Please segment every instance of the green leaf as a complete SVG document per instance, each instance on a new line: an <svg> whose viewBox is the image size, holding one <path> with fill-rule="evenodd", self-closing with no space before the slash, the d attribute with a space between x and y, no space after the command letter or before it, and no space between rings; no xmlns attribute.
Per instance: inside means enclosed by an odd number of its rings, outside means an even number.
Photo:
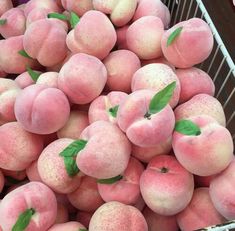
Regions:
<svg viewBox="0 0 235 231"><path fill-rule="evenodd" d="M96 181L100 184L112 184L122 179L124 177L120 175L114 177L113 178L105 179L99 179Z"/></svg>
<svg viewBox="0 0 235 231"><path fill-rule="evenodd" d="M192 136L190 135L195 135L197 136L201 134L201 131L197 124L196 124L193 122L189 120L181 119L183 120L180 120L176 122L174 130L182 134Z"/></svg>
<svg viewBox="0 0 235 231"><path fill-rule="evenodd" d="M26 210L24 210L26 211L21 214L20 214L15 224L12 229L12 231L24 231L27 227L29 224L32 217L35 213L35 210L31 208Z"/></svg>
<svg viewBox="0 0 235 231"><path fill-rule="evenodd" d="M167 47L173 43L175 39L179 36L183 28L184 27L180 27L176 29L170 34L170 36L168 38L167 43Z"/></svg>
<svg viewBox="0 0 235 231"><path fill-rule="evenodd" d="M67 16L63 14L55 13L50 13L46 16L49 18L54 18L66 21L68 20Z"/></svg>
<svg viewBox="0 0 235 231"><path fill-rule="evenodd" d="M150 115L155 114L162 110L169 102L173 94L174 90L176 86L176 81L175 81L168 85L163 89L154 95L155 96L151 99L149 107L149 111L146 113L145 117L149 117Z"/></svg>
<svg viewBox="0 0 235 231"><path fill-rule="evenodd" d="M36 82L39 77L41 74L34 71L28 66L27 68L26 68L28 73L34 82Z"/></svg>
<svg viewBox="0 0 235 231"><path fill-rule="evenodd" d="M74 29L76 25L77 25L80 20L79 16L75 13L73 12L71 12L70 17L70 24L72 29Z"/></svg>
<svg viewBox="0 0 235 231"><path fill-rule="evenodd" d="M19 53L17 54L19 54L24 57L31 59L33 58L31 57L27 54L25 50L21 50L17 52Z"/></svg>
<svg viewBox="0 0 235 231"><path fill-rule="evenodd" d="M87 141L80 139L81 140L76 140L67 146L59 155L65 157L73 157L77 155L79 151L80 151L86 146L87 142Z"/></svg>
<svg viewBox="0 0 235 231"><path fill-rule="evenodd" d="M115 118L117 117L117 113L119 106L120 105L117 105L113 107L108 110L110 115Z"/></svg>
<svg viewBox="0 0 235 231"><path fill-rule="evenodd" d="M5 25L7 23L7 19L0 19L0 25Z"/></svg>
<svg viewBox="0 0 235 231"><path fill-rule="evenodd" d="M76 175L79 171L79 170L76 163L75 159L72 157L64 157L64 162L66 170L66 171L70 177L72 177Z"/></svg>

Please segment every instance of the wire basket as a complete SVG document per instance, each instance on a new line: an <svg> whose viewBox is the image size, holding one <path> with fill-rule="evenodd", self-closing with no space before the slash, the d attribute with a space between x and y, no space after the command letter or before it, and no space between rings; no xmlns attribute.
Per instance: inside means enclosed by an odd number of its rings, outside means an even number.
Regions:
<svg viewBox="0 0 235 231"><path fill-rule="evenodd" d="M222 105L225 112L227 123L226 121L226 126L231 133L233 138L233 142L235 143L235 77L235 66L218 32L205 7L201 0L162 0L168 7L170 11L171 15L171 26L179 22L179 21L183 21L193 17L203 18L202 19L207 22L211 29L214 37L214 46L212 51L210 55L207 60L196 66L208 73L213 80L216 88L215 97L219 100ZM235 229L235 220L222 224L220 224L206 228L200 229L197 231L201 230L222 231Z"/></svg>

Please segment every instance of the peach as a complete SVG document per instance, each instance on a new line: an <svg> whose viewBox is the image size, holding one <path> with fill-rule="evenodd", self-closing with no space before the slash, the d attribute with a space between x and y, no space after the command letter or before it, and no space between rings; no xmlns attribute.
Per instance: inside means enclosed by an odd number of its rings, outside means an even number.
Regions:
<svg viewBox="0 0 235 231"><path fill-rule="evenodd" d="M222 106L220 102L215 98L207 94L198 94L194 96L191 99L175 108L174 112L175 114L176 120L185 119L186 119L192 116L203 115L207 115L214 118L218 121L220 125L225 126L226 124L226 120L224 111Z"/></svg>
<svg viewBox="0 0 235 231"><path fill-rule="evenodd" d="M114 177L122 173L126 169L130 157L131 149L131 144L127 138L118 127L110 122L104 121L96 121L83 130L81 134L80 139L88 141L84 149L80 151L78 155L76 160L78 168L85 174L92 177L100 179L106 179Z"/></svg>
<svg viewBox="0 0 235 231"><path fill-rule="evenodd" d="M49 228L47 231L63 231L67 230L72 231L87 230L84 228L86 227L81 224L81 223L73 221L69 221L71 222L68 222L60 224L56 224Z"/></svg>
<svg viewBox="0 0 235 231"><path fill-rule="evenodd" d="M66 123L61 129L57 131L57 134L58 138L64 138L79 139L81 133L89 124L87 112L83 111L76 110L72 110L70 114L69 118Z"/></svg>
<svg viewBox="0 0 235 231"><path fill-rule="evenodd" d="M13 5L11 0L1 0L0 3L0 16L10 9L13 8Z"/></svg>
<svg viewBox="0 0 235 231"><path fill-rule="evenodd" d="M71 193L67 195L70 202L74 207L80 210L88 212L92 212L94 211L104 203L104 202L99 193L98 190L96 179L88 176L84 176L83 178L82 176L81 182L79 186L76 190Z"/></svg>
<svg viewBox="0 0 235 231"><path fill-rule="evenodd" d="M122 91L127 93L131 92L131 83L133 74L141 67L139 58L136 55L136 54L130 51L126 50L118 50L110 53L103 61L108 73L107 86L109 90L114 91Z"/></svg>
<svg viewBox="0 0 235 231"><path fill-rule="evenodd" d="M2 19L6 20L6 23L4 25L0 25L0 34L5 38L7 38L15 36L23 35L25 31L26 27L25 26L26 20L23 9L18 8L12 8L4 13L0 18L1 21Z"/></svg>
<svg viewBox="0 0 235 231"><path fill-rule="evenodd" d="M112 91L107 94L108 95L103 95L99 96L91 102L88 112L89 122L92 123L100 120L109 121L115 124L117 123L116 115L117 113L118 108L121 102L128 96L126 93L119 91Z"/></svg>
<svg viewBox="0 0 235 231"><path fill-rule="evenodd" d="M15 115L18 122L28 131L39 134L49 134L55 132L64 126L66 122L69 117L70 110L70 106L68 100L62 91L58 89L54 88L49 88L43 85L32 85L22 90L20 94L17 98L15 102ZM60 113L57 113L59 109Z"/></svg>
<svg viewBox="0 0 235 231"><path fill-rule="evenodd" d="M110 14L110 18L114 25L118 27L120 27L125 25L130 21L133 16L134 15L137 4L137 0L128 1L124 0L93 0L93 5L95 9L102 12L106 14Z"/></svg>
<svg viewBox="0 0 235 231"><path fill-rule="evenodd" d="M106 203L96 210L92 217L90 221L89 227L89 231L114 231L118 230L127 231L147 231L148 229L147 224L143 216L139 210L134 207L129 205L125 205L119 202L113 201L114 202L110 202Z"/></svg>
<svg viewBox="0 0 235 231"><path fill-rule="evenodd" d="M180 164L174 156L164 155L160 155L153 158L149 163L146 169L141 176L140 181L140 188L142 196L145 202L149 208L160 215L167 216L175 215L184 209L189 203L191 199L193 194L194 186L193 175L190 173L183 167Z"/></svg>
<svg viewBox="0 0 235 231"><path fill-rule="evenodd" d="M139 90L132 93L120 104L117 115L118 126L124 131L131 142L136 145L142 147L154 147L167 140L171 135L174 128L175 122L174 114L172 109L168 104L160 111L154 114L148 115L149 104L155 94L156 93L152 90L143 89L145 90Z"/></svg>
<svg viewBox="0 0 235 231"><path fill-rule="evenodd" d="M226 219L231 220L235 219L235 214L234 203L235 191L233 190L235 179L234 171L235 167L235 161L233 158L233 160L228 167L213 179L210 184L209 191L211 199L214 205L218 212L226 218Z"/></svg>
<svg viewBox="0 0 235 231"><path fill-rule="evenodd" d="M73 140L68 138L63 138L55 141L49 144L42 152L38 159L38 163L37 166L39 174L43 182L46 184L56 192L65 194L70 193L74 191L79 187L81 180L81 176L82 176L81 172L77 172L76 174L70 175L67 172L63 157L59 155L67 146L73 142Z"/></svg>
<svg viewBox="0 0 235 231"><path fill-rule="evenodd" d="M3 123L11 122L16 120L14 111L14 107L15 101L21 90L20 89L16 83L13 80L9 79L5 79L1 78L0 81L0 105L1 103L0 112L0 125L5 124Z"/></svg>
<svg viewBox="0 0 235 231"><path fill-rule="evenodd" d="M83 226L89 227L90 220L93 214L93 212L89 212L79 211L77 213L76 219L77 221L82 223L83 224L85 225Z"/></svg>
<svg viewBox="0 0 235 231"><path fill-rule="evenodd" d="M80 21L75 27L75 29L70 31L67 38L67 45L70 50L74 53L84 53L95 56L100 59L102 59L106 57L114 46L116 42L117 38L115 30L112 24L106 15L101 12L92 10L85 13L82 17Z"/></svg>
<svg viewBox="0 0 235 231"><path fill-rule="evenodd" d="M154 16L159 17L162 21L164 25L165 28L168 28L170 21L170 13L168 8L163 4L161 0L140 0L140 1L134 15L133 20L135 21L140 18L146 16Z"/></svg>
<svg viewBox="0 0 235 231"><path fill-rule="evenodd" d="M29 180L32 181L37 181L42 182L42 180L39 174L37 164L38 163L37 160L33 162L32 162L30 166L26 169L26 173Z"/></svg>
<svg viewBox="0 0 235 231"><path fill-rule="evenodd" d="M64 9L70 12L71 12L71 11L76 13L76 14L80 16L84 15L87 11L92 10L93 8L92 0L81 0L78 2L76 2L72 0L61 0L62 5Z"/></svg>
<svg viewBox="0 0 235 231"><path fill-rule="evenodd" d="M199 132L189 135L184 134L179 131L175 131L173 134L173 138L172 143L174 153L179 162L189 171L194 174L201 176L208 176L219 173L227 167L233 158L233 140L231 135L229 131L224 127L218 124L216 120L208 116L202 115L200 116L189 117L188 120L194 123L199 128Z"/></svg>
<svg viewBox="0 0 235 231"><path fill-rule="evenodd" d="M38 78L36 82L36 84L42 84L49 87L54 88L58 88L58 74L59 76L58 72L44 72L46 73L42 73Z"/></svg>
<svg viewBox="0 0 235 231"><path fill-rule="evenodd" d="M176 218L175 216L163 216L153 212L153 211L146 206L144 210L143 209L143 214L145 218L148 225L148 231L178 231L178 227L177 223Z"/></svg>
<svg viewBox="0 0 235 231"><path fill-rule="evenodd" d="M138 200L140 197L140 190L139 183L140 177L144 169L143 165L136 159L132 157L130 159L127 167L121 176L123 178L119 180L112 184L104 184L98 183L98 189L101 196L104 200L105 202L116 201L126 204L134 205Z"/></svg>
<svg viewBox="0 0 235 231"><path fill-rule="evenodd" d="M54 193L45 185L39 182L31 182L19 187L6 195L1 202L0 207L0 212L1 216L0 219L0 223L4 231L10 231L13 227L21 214L25 212L31 213L31 218L29 223L27 226L27 231L38 231L47 230L54 222L56 217L57 207L56 199Z"/></svg>
<svg viewBox="0 0 235 231"><path fill-rule="evenodd" d="M133 156L139 160L145 163L147 163L154 157L158 155L167 154L169 153L172 147L172 137L168 138L170 139L165 140L167 141L161 143L156 146L152 147L142 147L134 145L132 145L132 156Z"/></svg>
<svg viewBox="0 0 235 231"><path fill-rule="evenodd" d="M129 25L127 25L120 28L118 28L116 29L117 37L117 44L116 44L119 50L120 49L128 49L127 43L126 40L126 34L129 27Z"/></svg>
<svg viewBox="0 0 235 231"><path fill-rule="evenodd" d="M216 210L211 200L209 193L209 188L205 187L201 187L203 188L198 188L194 191L192 199L190 203L183 211L178 214L177 215L177 221L179 226L181 230L187 231L196 230L213 225L219 224L224 222L225 220L221 214Z"/></svg>
<svg viewBox="0 0 235 231"><path fill-rule="evenodd" d="M24 130L21 125L17 122L11 122L5 124L0 127L0 141L1 139L0 147L0 151L1 155L0 160L0 167L7 170L18 171L26 169L30 165L32 161L36 160L43 148L43 141L41 137L35 134L30 133Z"/></svg>
<svg viewBox="0 0 235 231"><path fill-rule="evenodd" d="M55 20L46 19L42 19L34 22L29 25L26 30L24 36L23 41L23 45L26 52L31 58L37 59L40 64L44 66L51 66L55 65L60 62L65 58L67 53L66 40L67 34L65 29ZM42 28L39 31L38 28ZM50 50L50 52L47 51Z"/></svg>
<svg viewBox="0 0 235 231"><path fill-rule="evenodd" d="M211 52L213 48L213 36L209 26L206 22L199 18L192 18L188 20L180 22L165 32L163 36L162 35L161 45L163 53L167 60L171 62L175 67L182 68L188 68L200 63L207 59ZM181 33L173 40L171 44L168 43L170 35L176 30L181 30L177 28L182 28Z"/></svg>
<svg viewBox="0 0 235 231"><path fill-rule="evenodd" d="M23 89L35 83L35 82L32 78L27 71L22 73L16 77L15 81L18 85L19 87ZM41 73L42 72L34 71L37 73Z"/></svg>
<svg viewBox="0 0 235 231"><path fill-rule="evenodd" d="M214 96L215 90L215 86L212 79L210 77L207 73L200 69L195 67L191 67L193 68L182 69L178 69L176 70L176 74L180 82L181 88L179 103L183 103L189 100L194 96L198 94L202 94L202 93Z"/></svg>
<svg viewBox="0 0 235 231"><path fill-rule="evenodd" d="M132 23L129 27L126 33L126 39L128 48L135 53L141 59L152 59L160 57L162 55L161 44L161 39L164 33L164 27L162 22L160 18L153 16L145 16L141 18Z"/></svg>
<svg viewBox="0 0 235 231"><path fill-rule="evenodd" d="M132 92L143 89L149 89L153 90L157 92L161 90L167 86L169 84L175 81L176 81L176 87L174 91L173 95L169 103L172 108L176 106L179 100L180 93L181 89L180 83L177 76L172 69L168 66L164 64L158 63L152 63L154 64L150 64L146 65L135 72L133 76L131 86Z"/></svg>
<svg viewBox="0 0 235 231"><path fill-rule="evenodd" d="M3 174L1 170L0 171L0 193L1 193L4 187L5 179Z"/></svg>
<svg viewBox="0 0 235 231"><path fill-rule="evenodd" d="M58 85L61 90L66 94L72 103L81 104L85 104L90 102L100 95L104 87L107 80L107 71L104 65L100 60L93 56L81 53L79 53L74 55L64 64L59 73L58 81Z"/></svg>
<svg viewBox="0 0 235 231"><path fill-rule="evenodd" d="M18 52L24 49L23 46L23 35L19 35L21 36L16 36L8 38L4 40L0 40L1 51L0 54L0 65L2 70L7 73L18 74L20 74L25 71L27 66L33 68L37 66L37 61L30 58L25 57L19 54Z"/></svg>
<svg viewBox="0 0 235 231"><path fill-rule="evenodd" d="M64 223L69 221L69 215L67 207L61 203L57 203L57 214L55 222L55 224L59 224Z"/></svg>

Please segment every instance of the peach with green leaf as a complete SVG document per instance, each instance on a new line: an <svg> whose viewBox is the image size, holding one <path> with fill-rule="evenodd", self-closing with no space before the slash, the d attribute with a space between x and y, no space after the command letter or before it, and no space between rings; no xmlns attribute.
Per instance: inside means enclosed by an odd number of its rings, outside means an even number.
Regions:
<svg viewBox="0 0 235 231"><path fill-rule="evenodd" d="M165 142L170 138L174 128L175 120L174 114L172 109L168 104L173 94L173 92L176 86L176 82L172 82L159 92L155 93L155 91L145 89L136 91L132 93L120 104L117 115L118 126L124 131L131 142L136 145L142 147L153 147L158 145L163 142Z"/></svg>
<svg viewBox="0 0 235 231"><path fill-rule="evenodd" d="M0 222L2 229L7 231L9 230L16 231L20 230L37 231L47 230L50 226L54 224L56 217L57 209L57 205L56 198L52 190L45 185L39 182L30 182L8 193L3 199L0 204L0 214L1 212Z"/></svg>
<svg viewBox="0 0 235 231"><path fill-rule="evenodd" d="M172 144L175 155L179 162L189 171L194 174L201 176L208 176L213 175L219 173L223 170L229 165L233 158L233 140L231 135L229 131L224 127L219 124L216 120L208 116L203 115L199 116L190 117L187 119L183 119L176 122L175 129L173 136Z"/></svg>
<svg viewBox="0 0 235 231"><path fill-rule="evenodd" d="M68 222L59 224L55 224L46 231L63 231L67 230L72 231L89 231L85 228L86 227L79 222L72 221Z"/></svg>
<svg viewBox="0 0 235 231"><path fill-rule="evenodd" d="M12 7L13 9L13 5L11 0L1 0L0 3L0 16L6 12L7 11L11 9Z"/></svg>

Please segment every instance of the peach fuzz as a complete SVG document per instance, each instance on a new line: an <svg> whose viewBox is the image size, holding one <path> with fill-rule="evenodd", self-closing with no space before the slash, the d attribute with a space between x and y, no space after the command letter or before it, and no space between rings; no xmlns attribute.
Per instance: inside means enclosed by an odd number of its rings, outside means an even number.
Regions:
<svg viewBox="0 0 235 231"><path fill-rule="evenodd" d="M171 135L174 128L175 123L175 119L173 111L169 105L168 105L159 112L151 115L150 118L146 117L146 113L148 112L149 104L151 100L155 94L155 91L151 90L139 90L132 93L120 104L117 115L118 126L124 131L131 142L136 145L142 147L154 147L167 140Z"/></svg>
<svg viewBox="0 0 235 231"><path fill-rule="evenodd" d="M177 106L174 111L176 120L185 119L186 119L192 116L202 115L206 115L214 118L220 125L224 126L226 125L226 121L225 114L223 108L221 104L216 98L211 96L207 94L200 94L193 96L191 99L184 103Z"/></svg>
<svg viewBox="0 0 235 231"><path fill-rule="evenodd" d="M0 219L0 223L4 231L12 230L12 228L16 222L20 214L24 213L28 209L33 209L34 213L27 227L27 231L36 231L47 230L54 222L56 217L57 207L56 199L54 193L45 185L39 182L31 182L19 187L6 195L3 199L0 204L0 211L1 215Z"/></svg>
<svg viewBox="0 0 235 231"><path fill-rule="evenodd" d="M49 134L55 132L64 126L69 117L70 110L70 106L68 100L62 91L58 89L54 88L49 88L43 85L39 85L35 84L37 85L32 85L22 90L15 102L15 115L18 122L22 125L25 130L35 133L40 134ZM60 113L57 112L60 111Z"/></svg>
<svg viewBox="0 0 235 231"><path fill-rule="evenodd" d="M64 161L63 157L58 154L63 151L67 146L73 142L73 140L68 138L63 138L55 141L49 144L42 152L38 159L38 163L37 166L39 174L43 182L56 192L65 194L70 193L74 191L79 187L81 180L82 173L81 172L77 173L74 177L69 176L66 170Z"/></svg>
<svg viewBox="0 0 235 231"><path fill-rule="evenodd" d="M76 110L72 110L68 119L66 123L61 129L57 131L57 134L58 138L64 138L79 139L81 133L89 124L87 112L83 111Z"/></svg>
<svg viewBox="0 0 235 231"><path fill-rule="evenodd" d="M71 12L71 11L76 13L77 15L81 16L83 15L88 11L92 10L93 8L92 0L81 0L78 2L73 1L75 0L61 0L61 3L64 9L70 12Z"/></svg>
<svg viewBox="0 0 235 231"><path fill-rule="evenodd" d="M8 38L4 40L0 40L1 51L0 54L0 65L2 70L7 73L16 74L20 74L25 71L26 71L26 67L29 66L32 68L36 67L38 65L36 60L24 57L18 53L19 51L24 49L23 46L23 35L19 35L21 36L16 36Z"/></svg>
<svg viewBox="0 0 235 231"><path fill-rule="evenodd" d="M143 165L136 159L132 157L131 157L128 164L127 168L125 170L122 175L122 179L112 184L104 184L98 183L98 189L101 196L104 200L105 202L116 201L129 205L133 205L137 203L140 197L140 190L139 183L140 177L144 169Z"/></svg>
<svg viewBox="0 0 235 231"><path fill-rule="evenodd" d="M135 53L141 59L152 59L160 57L162 55L161 44L161 39L164 33L164 27L162 22L160 18L153 16L145 16L141 18L132 23L129 27L126 34L126 39L128 48Z"/></svg>
<svg viewBox="0 0 235 231"><path fill-rule="evenodd" d="M184 209L189 203L191 199L193 194L194 186L193 175L186 170L177 160L174 156L164 155L160 155L153 158L149 163L146 169L141 176L140 181L140 188L142 196L147 206L153 211L161 215L167 216L174 215L178 213Z"/></svg>
<svg viewBox="0 0 235 231"><path fill-rule="evenodd" d="M172 69L168 66L164 64L158 63L152 63L154 64L149 64L142 67L134 73L132 80L131 86L132 92L143 89L149 89L153 90L157 92L161 90L167 86L169 84L175 81L176 81L176 87L174 91L173 95L169 103L172 108L174 108L178 103L180 95L181 88L179 80L177 76Z"/></svg>
<svg viewBox="0 0 235 231"><path fill-rule="evenodd" d="M100 60L93 56L82 53L79 53L74 55L64 64L59 73L58 81L58 85L61 90L67 95L69 99L72 103L81 104L85 104L90 102L100 95L106 83L107 79L107 71L104 65Z"/></svg>
<svg viewBox="0 0 235 231"><path fill-rule="evenodd" d="M166 154L170 153L170 152L172 148L172 137L168 138L170 139L165 140L167 141L161 143L156 146L152 147L142 147L134 145L132 145L132 156L145 163L147 163L154 157L158 155Z"/></svg>
<svg viewBox="0 0 235 231"><path fill-rule="evenodd" d="M70 50L74 53L84 53L95 56L100 59L102 59L106 57L114 46L116 42L117 38L116 33L114 27L106 15L101 12L92 10L85 13L82 17L80 21L76 26L75 29L70 31L67 38L67 45Z"/></svg>
<svg viewBox="0 0 235 231"><path fill-rule="evenodd" d="M233 160L228 167L213 179L210 184L209 191L211 199L215 207L219 213L223 215L226 219L231 220L235 219L234 199L235 195L234 187L235 181L234 168L235 170L235 161L233 158Z"/></svg>
<svg viewBox="0 0 235 231"><path fill-rule="evenodd" d="M3 174L1 170L0 171L0 193L1 193L4 187L5 179Z"/></svg>
<svg viewBox="0 0 235 231"><path fill-rule="evenodd" d="M132 18L135 12L137 4L137 0L128 1L124 0L93 0L93 5L95 9L100 11L106 14L110 14L110 18L112 22L115 26L120 27L126 25Z"/></svg>
<svg viewBox="0 0 235 231"><path fill-rule="evenodd" d="M202 93L214 96L215 90L215 86L212 79L210 77L207 73L200 69L195 67L191 67L193 68L182 69L178 69L176 70L176 74L180 82L181 88L179 103L183 103L189 100L194 96Z"/></svg>
<svg viewBox="0 0 235 231"><path fill-rule="evenodd" d="M1 17L0 20L2 19L6 19L7 20L5 24L4 25L0 25L0 34L5 38L7 38L15 36L23 35L25 31L26 27L25 25L26 21L25 15L23 10L19 8L12 8L4 13Z"/></svg>
<svg viewBox="0 0 235 231"><path fill-rule="evenodd" d="M90 212L78 211L76 217L76 219L77 221L82 223L83 224L85 225L83 226L89 227L90 220L93 214L93 212Z"/></svg>
<svg viewBox="0 0 235 231"><path fill-rule="evenodd" d="M104 204L104 202L99 193L96 179L88 176L84 176L81 178L81 182L79 186L76 190L71 193L67 195L70 202L74 207L80 210L87 212L92 212L94 211L103 204Z"/></svg>
<svg viewBox="0 0 235 231"><path fill-rule="evenodd" d="M55 224L59 224L64 223L69 221L69 213L67 207L61 203L57 203L57 214L55 222Z"/></svg>
<svg viewBox="0 0 235 231"><path fill-rule="evenodd" d="M42 137L35 134L30 133L24 130L21 125L17 122L12 122L4 124L0 128L0 141L1 139L0 150L1 154L0 161L0 167L7 170L18 171L26 169L30 165L32 161L36 160L43 148L43 142Z"/></svg>
<svg viewBox="0 0 235 231"><path fill-rule="evenodd" d="M106 203L96 210L92 217L90 221L89 227L89 231L114 231L118 230L127 231L147 231L148 229L145 219L139 210L132 206L121 204L123 203L112 201L114 202L110 202Z"/></svg>
<svg viewBox="0 0 235 231"><path fill-rule="evenodd" d="M111 122L115 124L117 123L117 118L116 120L115 114L113 114L109 111L115 107L119 106L122 101L128 96L126 93L119 91L112 91L105 95L101 95L99 96L91 102L88 112L89 122L92 123L96 121L102 120Z"/></svg>
<svg viewBox="0 0 235 231"><path fill-rule="evenodd" d="M162 21L164 25L165 28L168 28L170 21L170 13L168 8L163 4L161 0L140 0L137 8L135 12L134 16L132 20L135 21L140 18L146 16L154 16L159 17Z"/></svg>
<svg viewBox="0 0 235 231"><path fill-rule="evenodd" d="M1 78L0 81L0 105L1 103L0 112L0 125L5 124L3 123L11 122L16 120L14 111L14 107L15 101L21 90L20 89L16 83L13 80L9 79L5 79Z"/></svg>
<svg viewBox="0 0 235 231"><path fill-rule="evenodd" d="M11 0L1 0L0 3L0 16L10 9L13 8L13 5Z"/></svg>
<svg viewBox="0 0 235 231"><path fill-rule="evenodd" d="M36 82L36 84L42 84L48 87L54 88L58 88L58 77L59 73L57 72L44 72L46 73L42 73L39 77Z"/></svg>
<svg viewBox="0 0 235 231"><path fill-rule="evenodd" d="M196 135L186 135L179 133L181 132L174 131L173 136L172 144L175 155L179 162L189 171L194 174L201 176L208 176L216 174L220 172L226 168L233 159L233 140L231 135L229 131L224 127L218 124L216 120L208 116L202 115L200 116L189 117L188 119L194 123L198 126L200 130L200 134Z"/></svg>
<svg viewBox="0 0 235 231"><path fill-rule="evenodd" d="M145 218L148 225L148 231L177 231L179 230L176 219L176 216L163 216L153 212L153 211L146 206L143 211L143 214Z"/></svg>
<svg viewBox="0 0 235 231"><path fill-rule="evenodd" d="M114 177L122 173L127 167L131 152L131 145L129 141L123 132L115 125L110 122L104 121L96 121L88 126L81 134L80 139L88 141L84 149L81 150L77 156L76 162L79 169L85 174L92 177L100 179L106 179Z"/></svg>
<svg viewBox="0 0 235 231"><path fill-rule="evenodd" d="M55 65L60 62L63 61L66 56L67 52L66 40L67 34L66 30L61 25L57 20L44 19L40 19L30 24L27 28L24 35L23 41L23 45L26 52L31 58L37 59L40 64L47 67ZM38 28L42 28L39 31ZM47 51L50 50L50 52Z"/></svg>
<svg viewBox="0 0 235 231"><path fill-rule="evenodd" d="M217 211L212 202L209 193L209 188L205 187L201 187L203 188L198 188L194 190L193 196L191 201L189 205L181 212L177 215L177 221L179 226L181 230L188 231L196 230L213 225L219 224L224 222L225 220L221 214Z"/></svg>
<svg viewBox="0 0 235 231"><path fill-rule="evenodd" d="M36 159L35 161L31 163L31 165L26 168L26 174L29 180L32 181L37 181L42 182L42 180L39 174L37 164L38 163Z"/></svg>
<svg viewBox="0 0 235 231"><path fill-rule="evenodd" d="M68 222L60 224L56 224L49 228L47 231L66 231L64 230L73 231L86 230L85 227L85 226L78 222L73 221L69 221L71 222Z"/></svg>
<svg viewBox="0 0 235 231"><path fill-rule="evenodd" d="M213 48L213 36L209 26L205 21L199 18L192 18L188 20L180 22L165 32L163 36L162 35L161 45L163 53L166 59L176 67L181 68L188 68L200 63L207 59L211 52ZM167 46L167 41L169 37L174 31L180 27L184 27L179 35L173 42L173 43Z"/></svg>
<svg viewBox="0 0 235 231"><path fill-rule="evenodd" d="M108 73L108 77L107 82L106 84L109 90L114 91L122 91L128 93L132 92L131 91L131 83L133 74L141 67L139 58L136 55L136 54L130 51L126 50L118 50L110 53L103 61Z"/></svg>
<svg viewBox="0 0 235 231"><path fill-rule="evenodd" d="M126 34L129 27L129 25L126 25L126 26L119 28L116 29L117 37L117 44L116 44L119 50L120 49L128 49L127 43L126 40Z"/></svg>

